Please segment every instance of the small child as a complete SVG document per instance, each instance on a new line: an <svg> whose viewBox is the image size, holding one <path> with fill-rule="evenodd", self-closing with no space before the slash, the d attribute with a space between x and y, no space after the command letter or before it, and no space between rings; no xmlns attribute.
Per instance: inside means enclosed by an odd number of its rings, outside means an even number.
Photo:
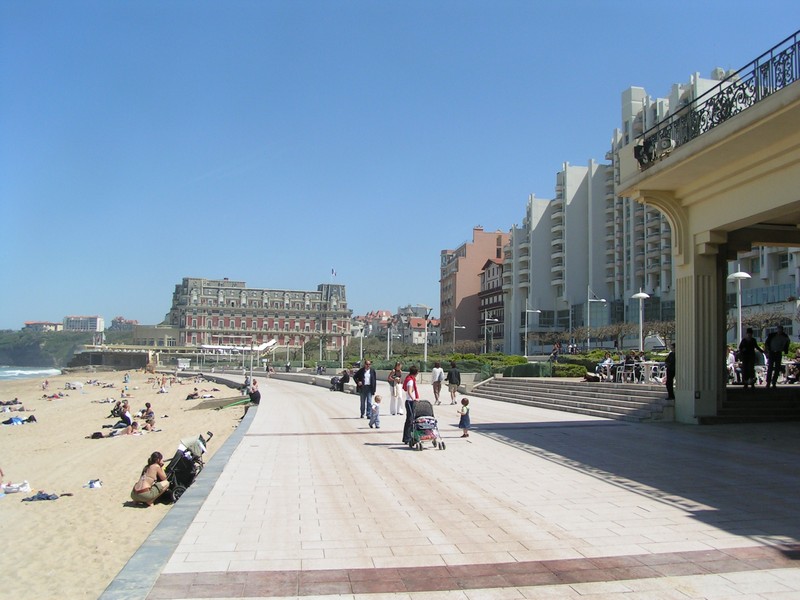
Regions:
<svg viewBox="0 0 800 600"><path fill-rule="evenodd" d="M461 408L457 411L460 416L458 427L463 430L462 438L465 437L469 437L468 431L470 427L469 404L469 400L466 398L462 398L461 403Z"/></svg>
<svg viewBox="0 0 800 600"><path fill-rule="evenodd" d="M381 397L380 395L376 395L373 400L371 407L371 411L369 423L369 427L379 429L380 427L379 408L380 410Z"/></svg>

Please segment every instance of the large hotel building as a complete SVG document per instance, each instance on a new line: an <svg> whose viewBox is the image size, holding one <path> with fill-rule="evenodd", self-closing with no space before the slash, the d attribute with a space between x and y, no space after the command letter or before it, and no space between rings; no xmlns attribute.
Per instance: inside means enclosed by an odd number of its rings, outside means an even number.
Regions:
<svg viewBox="0 0 800 600"><path fill-rule="evenodd" d="M245 282L221 279L184 278L175 288L170 311L164 320L177 334L176 345L185 346L216 345L257 345L276 339L279 346L299 347L312 340L322 340L329 349L339 349L349 338L352 311L348 308L344 284L320 284L315 291L248 288Z"/></svg>

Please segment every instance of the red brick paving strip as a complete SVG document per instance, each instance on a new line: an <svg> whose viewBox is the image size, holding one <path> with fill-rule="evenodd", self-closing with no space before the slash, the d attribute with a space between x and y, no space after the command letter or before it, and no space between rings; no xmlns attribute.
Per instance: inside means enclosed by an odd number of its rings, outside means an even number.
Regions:
<svg viewBox="0 0 800 600"><path fill-rule="evenodd" d="M796 568L800 559L800 548L779 549L761 546L734 549L576 559L412 568L403 568L303 571L206 572L200 573L161 574L147 600L169 600L175 598L238 598L376 593L394 593L533 586L652 578L680 575L713 574L781 568Z"/></svg>

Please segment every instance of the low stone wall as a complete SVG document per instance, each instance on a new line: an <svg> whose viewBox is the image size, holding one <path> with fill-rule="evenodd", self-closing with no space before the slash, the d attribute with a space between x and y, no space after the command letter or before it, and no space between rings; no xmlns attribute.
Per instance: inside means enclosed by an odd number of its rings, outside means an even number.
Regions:
<svg viewBox="0 0 800 600"><path fill-rule="evenodd" d="M330 388L332 378L339 375L329 373L318 375L309 370L296 370L288 372L283 371L271 373L269 378L321 386ZM207 380L239 386L243 378L241 371L227 373L223 372L202 372L203 377ZM470 393L474 386L479 383L477 373L461 373L462 384L459 388L459 393ZM417 380L419 385L430 385L432 381L430 372L418 374ZM356 394L356 387L352 380L344 385L344 393ZM378 381L387 381L389 371L380 369L376 374ZM254 370L252 375L257 379L267 379L267 372ZM193 376L200 373L196 371L182 372L185 376ZM228 375L235 375L236 379L232 380Z"/></svg>

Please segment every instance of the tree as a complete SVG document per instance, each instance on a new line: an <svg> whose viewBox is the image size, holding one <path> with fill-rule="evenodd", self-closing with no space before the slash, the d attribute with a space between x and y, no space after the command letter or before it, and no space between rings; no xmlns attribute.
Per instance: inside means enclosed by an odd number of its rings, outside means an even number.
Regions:
<svg viewBox="0 0 800 600"><path fill-rule="evenodd" d="M637 323L619 322L611 324L599 328L598 337L607 337L615 340L617 348L623 348L623 341L626 336L638 336L639 327Z"/></svg>
<svg viewBox="0 0 800 600"><path fill-rule="evenodd" d="M791 324L791 318L785 313L773 310L755 312L742 317L742 325L744 329L751 327L755 330L762 332L767 329L778 325L782 325L786 326Z"/></svg>
<svg viewBox="0 0 800 600"><path fill-rule="evenodd" d="M676 325L674 320L670 321L657 321L645 322L645 330L654 333L663 339L667 348L669 348L670 342L674 341L675 337Z"/></svg>

